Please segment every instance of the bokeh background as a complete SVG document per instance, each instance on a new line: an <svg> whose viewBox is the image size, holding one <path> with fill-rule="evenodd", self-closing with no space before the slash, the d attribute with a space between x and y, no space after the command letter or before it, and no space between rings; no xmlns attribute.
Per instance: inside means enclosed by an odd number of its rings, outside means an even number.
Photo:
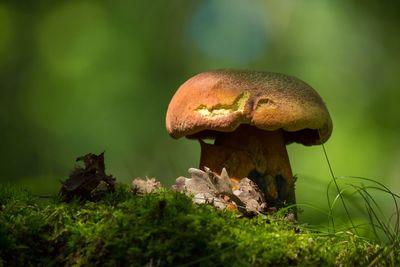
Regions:
<svg viewBox="0 0 400 267"><path fill-rule="evenodd" d="M334 123L333 135L325 146L335 174L369 177L385 184L395 192L400 193L400 87L400 18L396 2L367 0L317 1L246 1L236 0L170 1L159 0L147 1L50 1L0 1L0 169L1 183L11 182L25 185L37 194L54 194L60 186L59 181L67 178L78 156L105 151L107 173L112 174L120 181L128 183L135 177L157 177L166 185L171 185L178 176L187 174L187 169L199 165L199 144L193 141L171 139L165 131L165 114L169 101L180 84L193 75L206 70L221 68L238 68L264 70L286 73L302 79L315 88L326 102ZM292 144L288 149L294 173L298 175L297 190L297 202L325 207L327 184L332 178L321 146L311 147ZM301 216L305 220L327 220L315 210L306 208ZM382 204L390 203L378 197Z"/></svg>

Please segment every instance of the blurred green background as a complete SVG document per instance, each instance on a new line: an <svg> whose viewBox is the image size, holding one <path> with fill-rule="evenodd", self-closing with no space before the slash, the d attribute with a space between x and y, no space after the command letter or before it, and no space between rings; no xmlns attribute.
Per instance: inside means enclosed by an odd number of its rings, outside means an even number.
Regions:
<svg viewBox="0 0 400 267"><path fill-rule="evenodd" d="M171 139L165 131L165 114L169 101L180 84L193 75L206 70L220 68L240 68L275 71L293 75L305 81L315 88L326 102L334 123L333 134L326 147L335 175L353 175L373 178L388 185L393 191L400 193L400 122L398 118L400 113L400 43L398 5L394 2L344 0L294 1L285 0L275 1L208 0L203 1L105 1L0 1L0 99L1 181L24 184L38 194L51 194L58 190L60 180L66 179L75 163L75 158L89 152L96 153L106 151L106 171L127 184L135 177L157 177L166 185L171 185L178 176L187 174L187 169L199 165L199 146L197 142ZM326 186L331 177L321 146L309 147L293 144L288 147L293 171L299 178L297 184L297 202L323 207L326 203ZM304 218L319 218L318 212L305 208Z"/></svg>

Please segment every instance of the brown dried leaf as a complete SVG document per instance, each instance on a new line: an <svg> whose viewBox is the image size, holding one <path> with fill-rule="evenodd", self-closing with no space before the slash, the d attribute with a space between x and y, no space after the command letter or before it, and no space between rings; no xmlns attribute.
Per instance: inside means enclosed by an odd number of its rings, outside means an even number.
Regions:
<svg viewBox="0 0 400 267"><path fill-rule="evenodd" d="M80 166L76 166L66 181L62 182L62 186L60 190L60 196L63 201L70 202L74 197L83 200L95 200L100 198L106 192L114 191L115 187L115 179L110 175L105 175L104 152L98 155L90 153L76 159L76 161L83 161L85 166L84 168Z"/></svg>

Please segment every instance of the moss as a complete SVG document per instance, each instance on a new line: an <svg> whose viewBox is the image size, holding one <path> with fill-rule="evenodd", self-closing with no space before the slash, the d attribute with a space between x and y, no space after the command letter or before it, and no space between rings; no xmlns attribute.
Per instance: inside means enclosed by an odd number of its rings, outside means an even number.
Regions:
<svg viewBox="0 0 400 267"><path fill-rule="evenodd" d="M142 266L148 264L152 266L174 266L179 265L190 266L248 266L323 265L360 266L372 263L387 266L400 264L400 249L375 244L348 233L326 235L308 230L303 226L288 223L277 215L253 218L238 218L236 213L219 211L210 206L196 206L183 194L160 190L155 193L140 196L131 194L126 186L119 185L114 193L109 193L102 201L81 203L76 201L69 204L59 202L55 199L46 201L36 198L24 190L9 186L0 188L0 266L58 266L62 265L87 266Z"/></svg>

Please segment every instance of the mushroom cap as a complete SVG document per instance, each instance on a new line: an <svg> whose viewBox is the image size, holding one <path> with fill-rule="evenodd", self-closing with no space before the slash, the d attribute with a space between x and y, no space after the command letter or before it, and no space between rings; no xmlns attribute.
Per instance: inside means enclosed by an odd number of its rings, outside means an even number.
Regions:
<svg viewBox="0 0 400 267"><path fill-rule="evenodd" d="M176 92L169 105L166 116L166 128L171 137L178 138L185 136L189 138L213 138L217 132L231 132L241 125L246 124L268 131L282 129L286 144L295 142L307 145L315 145L324 143L330 137L332 130L332 122L328 110L318 93L306 83L294 77L278 73L255 71L227 70L210 71L198 74L186 81Z"/></svg>

